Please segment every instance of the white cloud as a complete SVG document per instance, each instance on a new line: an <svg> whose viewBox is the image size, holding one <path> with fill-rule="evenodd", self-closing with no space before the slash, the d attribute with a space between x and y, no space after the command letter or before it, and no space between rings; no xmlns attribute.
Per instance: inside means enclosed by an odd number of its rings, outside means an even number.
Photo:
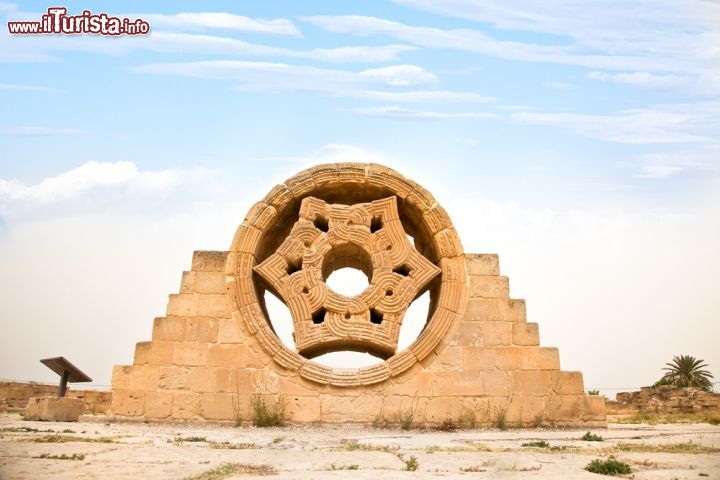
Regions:
<svg viewBox="0 0 720 480"><path fill-rule="evenodd" d="M406 45L355 46L301 50L257 44L230 37L202 34L159 31L152 31L150 35L141 37L116 38L89 36L76 37L72 36L48 37L15 37L9 38L9 34L0 32L0 45L5 45L0 54L0 61L9 63L19 61L58 61L52 54L66 51L84 52L109 55L125 55L137 51L150 51L160 53L168 53L207 55L221 55L295 58L334 63L372 63L393 61L403 53L417 49Z"/></svg>
<svg viewBox="0 0 720 480"><path fill-rule="evenodd" d="M449 119L491 119L499 117L496 114L484 112L447 112L423 111L408 109L396 105L391 106L360 108L349 109L349 111L362 115L385 118L405 119L426 120Z"/></svg>
<svg viewBox="0 0 720 480"><path fill-rule="evenodd" d="M88 35L76 36L12 36L5 30L0 30L0 62L12 63L19 62L37 62L60 61L56 54L64 52L84 52L108 55L125 55L137 51L149 51L164 53L296 58L335 63L372 63L393 61L402 53L418 49L407 45L364 45L302 50L251 43L237 38L199 33L212 29L281 34L299 36L299 32L293 24L286 19L258 20L227 13L182 13L175 15L149 14L126 14L130 18L145 18L152 22L151 33L146 36L115 38ZM0 16L5 16L9 19L23 19L36 20L40 17L39 13L20 12L13 10L0 11Z"/></svg>
<svg viewBox="0 0 720 480"><path fill-rule="evenodd" d="M131 67L132 71L149 74L171 75L220 80L231 80L244 82L238 89L245 91L262 91L293 90L338 93L364 91L371 87L383 86L388 87L409 87L434 83L438 80L433 74L417 66L411 65L399 65L370 69L357 72L277 63L238 61L206 61L202 62L169 63L153 64Z"/></svg>
<svg viewBox="0 0 720 480"><path fill-rule="evenodd" d="M56 176L45 179L36 185L28 186L16 180L10 181L0 179L0 195L4 195L13 201L22 200L43 203L50 203L81 195L93 188L113 185L127 182L138 175L137 167L131 162L103 163L92 161L79 167Z"/></svg>
<svg viewBox="0 0 720 480"><path fill-rule="evenodd" d="M269 20L263 19L255 19L244 16L223 12L193 12L191 13L163 14L152 13L123 15L132 18L141 18L151 23L151 28L168 27L175 29L219 29L240 31L248 33L291 36L298 37L303 36L291 20L283 18Z"/></svg>
<svg viewBox="0 0 720 480"><path fill-rule="evenodd" d="M638 170L636 177L647 179L664 179L676 176L690 171L694 171L706 174L711 171L716 170L720 170L720 146L710 146L706 148L693 151L667 152L645 154L634 158L630 165Z"/></svg>
<svg viewBox="0 0 720 480"><path fill-rule="evenodd" d="M0 127L0 135L15 136L43 136L66 135L74 135L83 133L81 130L69 128L57 128L33 126L7 126L3 127Z"/></svg>
<svg viewBox="0 0 720 480"><path fill-rule="evenodd" d="M35 85L11 84L4 83L0 83L0 90L23 91L41 92L56 93L64 93L64 90L59 89L55 88Z"/></svg>
<svg viewBox="0 0 720 480"><path fill-rule="evenodd" d="M424 91L411 91L399 92L395 91L391 92L385 91L368 91L358 92L355 96L372 100L412 103L431 103L438 102L449 103L453 102L470 103L492 103L497 101L496 97L484 96L471 92L464 92L433 90L428 90Z"/></svg>
<svg viewBox="0 0 720 480"><path fill-rule="evenodd" d="M378 163L383 161L383 155L366 149L351 145L337 144L327 144L319 149L310 156L313 164L326 163L344 163L348 162L371 163Z"/></svg>
<svg viewBox="0 0 720 480"><path fill-rule="evenodd" d="M720 88L720 31L720 6L713 3L692 0L680 3L669 1L655 2L649 11L641 0L602 2L591 5L563 0L553 0L548 4L522 0L510 3L498 0L479 2L467 0L398 0L398 2L421 9L483 23L478 29L447 29L410 25L380 18L352 15L302 17L304 21L332 32L362 36L388 36L428 48L453 49L518 61L558 63L607 70L624 70L628 72L667 72L689 77L697 88L717 93ZM550 35L549 42L541 44L497 39L481 31L488 24L498 29L535 32ZM648 82L626 78L627 82L637 86L651 86ZM685 90L693 94L691 86Z"/></svg>
<svg viewBox="0 0 720 480"><path fill-rule="evenodd" d="M713 96L720 95L720 71L714 72L703 72L696 75L656 74L648 72L624 72L613 74L605 72L593 71L588 74L589 79L617 83L641 88L654 89L667 89L680 90L698 95L707 96Z"/></svg>
<svg viewBox="0 0 720 480"><path fill-rule="evenodd" d="M521 123L556 126L586 136L612 142L632 144L717 143L720 138L720 103L714 102L692 104L660 105L645 109L625 110L609 114L543 113L520 112L511 115L511 119Z"/></svg>
<svg viewBox="0 0 720 480"><path fill-rule="evenodd" d="M254 44L233 38L195 34L163 32L155 32L150 36L134 43L133 48L150 50L165 53L178 53L191 54L259 56L296 58L337 63L349 63L356 62L363 63L384 62L394 60L402 53L415 50L415 47L399 45L341 47L333 48L318 48L310 50L298 50Z"/></svg>
<svg viewBox="0 0 720 480"><path fill-rule="evenodd" d="M115 205L121 210L145 209L180 187L191 189L199 183L211 180L212 172L202 169L187 170L175 169L152 171L139 171L134 162L122 161L113 163L90 161L76 168L45 179L33 185L28 185L15 179L0 179L0 215L15 221L42 216L61 216L77 212L101 212L109 205Z"/></svg>

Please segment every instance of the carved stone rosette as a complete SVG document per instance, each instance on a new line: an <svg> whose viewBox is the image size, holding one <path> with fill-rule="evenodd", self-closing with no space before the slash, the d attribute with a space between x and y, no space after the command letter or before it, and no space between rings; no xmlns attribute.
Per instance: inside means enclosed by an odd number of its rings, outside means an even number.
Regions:
<svg viewBox="0 0 720 480"><path fill-rule="evenodd" d="M254 269L288 306L293 318L296 346L300 354L309 357L336 350L367 351L385 359L395 354L400 330L404 315L411 302L425 290L431 280L440 273L440 269L423 256L411 245L399 217L396 196L351 205L331 204L313 197L304 198L300 204L299 218L286 238L276 251ZM351 298L332 291L325 282L331 272L346 267L361 269L371 282L363 292Z"/></svg>

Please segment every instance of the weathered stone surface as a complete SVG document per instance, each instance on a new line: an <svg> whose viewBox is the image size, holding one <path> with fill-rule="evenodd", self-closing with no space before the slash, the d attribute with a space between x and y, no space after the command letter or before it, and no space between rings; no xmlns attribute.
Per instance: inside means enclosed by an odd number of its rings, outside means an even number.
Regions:
<svg viewBox="0 0 720 480"><path fill-rule="evenodd" d="M172 406L173 394L170 392L159 391L161 392L147 392L145 398L146 402L144 417L151 419L165 419L170 417L172 413Z"/></svg>
<svg viewBox="0 0 720 480"><path fill-rule="evenodd" d="M146 391L114 390L113 393L111 412L115 415L133 417L142 417L144 414Z"/></svg>
<svg viewBox="0 0 720 480"><path fill-rule="evenodd" d="M696 388L684 387L678 387L671 385L642 387L640 391L632 392L621 392L616 395L616 401L608 402L611 410L616 413L623 413L641 411L664 414L685 413L720 413L720 393L706 392Z"/></svg>
<svg viewBox="0 0 720 480"><path fill-rule="evenodd" d="M134 365L148 365L161 366L172 365L173 359L173 342L157 341L151 342L140 342L136 344Z"/></svg>
<svg viewBox="0 0 720 480"><path fill-rule="evenodd" d="M181 342L185 341L187 326L187 319L184 317L158 317L154 320L152 340L155 341L168 341Z"/></svg>
<svg viewBox="0 0 720 480"><path fill-rule="evenodd" d="M195 342L206 343L217 342L220 322L220 319L214 318L207 318L200 317L196 318L191 318L187 320L186 340L189 342Z"/></svg>
<svg viewBox="0 0 720 480"><path fill-rule="evenodd" d="M471 418L483 425L496 424L501 413L512 425L533 426L541 420L561 425L600 424L605 420L605 402L584 395L581 373L560 371L558 349L539 346L538 324L526 322L525 300L509 299L509 279L501 275L497 254L466 254L448 215L427 190L390 169L379 165L346 163L319 166L294 176L252 207L237 231L228 252L195 251L190 272L184 272L178 293L169 296L166 316L155 319L151 342L138 342L133 365L114 368L112 414L156 420L226 421L251 420L251 399L260 393L267 402L283 402L287 420L295 422L372 422L381 417L396 423L411 410L416 424L440 424L448 419ZM430 295L429 318L418 338L405 350L397 351L397 341L408 305L426 289ZM269 290L281 299L291 311L296 348L285 346L274 333L262 296ZM317 354L348 349L371 352L382 358L375 366L353 369L327 367L311 360ZM332 271L349 266L365 271L370 285L358 295L346 298L329 288L325 282Z"/></svg>
<svg viewBox="0 0 720 480"><path fill-rule="evenodd" d="M76 422L83 413L84 409L83 401L77 398L63 397L36 397L30 398L24 412L24 419L29 420L53 421L62 422Z"/></svg>
<svg viewBox="0 0 720 480"><path fill-rule="evenodd" d="M227 258L227 252L221 251L196 251L193 253L192 264L192 271L201 272L225 272L225 265Z"/></svg>
<svg viewBox="0 0 720 480"><path fill-rule="evenodd" d="M514 322L512 325L512 344L522 346L535 346L539 345L539 332L537 323Z"/></svg>
<svg viewBox="0 0 720 480"><path fill-rule="evenodd" d="M173 365L190 366L202 366L207 365L209 344L204 343L178 343L174 346L173 353Z"/></svg>
<svg viewBox="0 0 720 480"><path fill-rule="evenodd" d="M466 259L468 274L473 275L500 275L499 260L498 255L494 254L465 254Z"/></svg>
<svg viewBox="0 0 720 480"><path fill-rule="evenodd" d="M482 326L483 346L508 346L512 344L512 323L504 321L492 321L488 322L483 322Z"/></svg>
<svg viewBox="0 0 720 480"><path fill-rule="evenodd" d="M491 275L471 275L470 277L469 294L470 298L490 298L509 299L509 282L508 277Z"/></svg>

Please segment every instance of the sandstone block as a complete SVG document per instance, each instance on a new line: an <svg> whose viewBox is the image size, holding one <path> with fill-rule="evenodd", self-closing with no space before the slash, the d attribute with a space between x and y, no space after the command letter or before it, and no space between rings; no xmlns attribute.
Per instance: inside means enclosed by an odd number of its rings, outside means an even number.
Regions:
<svg viewBox="0 0 720 480"><path fill-rule="evenodd" d="M154 365L158 366L163 365L171 365L172 363L173 342L157 341L151 342L140 342L136 344L134 365Z"/></svg>
<svg viewBox="0 0 720 480"><path fill-rule="evenodd" d="M111 411L113 415L126 416L143 416L146 392L142 391L122 390L113 391Z"/></svg>
<svg viewBox="0 0 720 480"><path fill-rule="evenodd" d="M467 371L487 371L496 369L496 349L484 347L465 347L463 350L463 369Z"/></svg>
<svg viewBox="0 0 720 480"><path fill-rule="evenodd" d="M337 422L371 422L381 410L382 406L382 397L359 397L347 396L339 397L322 395L320 398L321 404L321 415L326 421Z"/></svg>
<svg viewBox="0 0 720 480"><path fill-rule="evenodd" d="M460 321L455 328L450 340L450 345L475 346L483 346L483 334L481 325L477 322Z"/></svg>
<svg viewBox="0 0 720 480"><path fill-rule="evenodd" d="M523 368L523 357L524 351L522 348L514 347L499 347L495 349L496 368L499 370L519 370Z"/></svg>
<svg viewBox="0 0 720 480"><path fill-rule="evenodd" d="M286 405L286 412L288 420L295 422L319 422L322 420L321 411L321 399L315 396L291 396L289 397L285 397Z"/></svg>
<svg viewBox="0 0 720 480"><path fill-rule="evenodd" d="M491 321L481 323L483 340L483 346L507 346L511 345L512 339L512 323L508 322L496 322Z"/></svg>
<svg viewBox="0 0 720 480"><path fill-rule="evenodd" d="M208 344L204 343L178 343L174 346L173 353L173 365L190 366L203 366L207 365L208 357Z"/></svg>
<svg viewBox="0 0 720 480"><path fill-rule="evenodd" d="M483 377L484 373L478 372L457 372L457 371L435 375L432 381L432 391L434 396L468 396L483 395L485 392L483 384Z"/></svg>
<svg viewBox="0 0 720 480"><path fill-rule="evenodd" d="M523 351L522 366L523 370L556 370L560 369L559 353L557 348L549 347L521 347Z"/></svg>
<svg viewBox="0 0 720 480"><path fill-rule="evenodd" d="M567 395L577 394L581 395L584 394L584 386L582 373L580 372L552 371L551 374L553 389L556 394Z"/></svg>
<svg viewBox="0 0 720 480"><path fill-rule="evenodd" d="M572 395L556 395L549 398L545 410L545 416L549 421L560 422L572 422L580 419L583 406L583 400L584 396Z"/></svg>
<svg viewBox="0 0 720 480"><path fill-rule="evenodd" d="M223 272L206 272L202 271L200 272L192 272L193 278L192 292L202 294L226 294L226 274Z"/></svg>
<svg viewBox="0 0 720 480"><path fill-rule="evenodd" d="M512 392L521 394L526 396L539 395L547 395L551 393L551 381L549 371L538 370L536 371L515 371L510 373L512 380Z"/></svg>
<svg viewBox="0 0 720 480"><path fill-rule="evenodd" d="M128 390L130 387L130 374L133 367L131 366L117 365L113 367L111 384L113 390Z"/></svg>
<svg viewBox="0 0 720 480"><path fill-rule="evenodd" d="M233 314L231 318L223 318L219 319L218 341L221 343L243 343L248 337L242 319L239 315Z"/></svg>
<svg viewBox="0 0 720 480"><path fill-rule="evenodd" d="M470 275L499 275L500 271L499 266L499 258L497 254L465 254L467 265L467 270Z"/></svg>
<svg viewBox="0 0 720 480"><path fill-rule="evenodd" d="M454 420L462 413L464 406L464 399L461 397L434 397L427 400L423 418L428 423L437 425L449 419Z"/></svg>
<svg viewBox="0 0 720 480"><path fill-rule="evenodd" d="M230 394L218 393L202 393L200 400L200 416L208 420L233 420L239 417L239 405L236 405L234 396Z"/></svg>
<svg viewBox="0 0 720 480"><path fill-rule="evenodd" d="M188 367L174 366L168 367L160 367L160 373L158 383L158 389L163 390L191 390L191 373L194 370Z"/></svg>
<svg viewBox="0 0 720 480"><path fill-rule="evenodd" d="M260 368L262 365L253 351L246 344L212 344L209 346L208 361L208 366L213 366L231 368L243 367L248 368Z"/></svg>
<svg viewBox="0 0 720 480"><path fill-rule="evenodd" d="M217 342L220 320L213 318L208 318L198 317L196 318L191 318L187 320L187 325L186 340L190 342L211 343Z"/></svg>
<svg viewBox="0 0 720 480"><path fill-rule="evenodd" d="M484 392L484 394L490 396L506 396L510 394L510 388L511 380L509 372L499 371L488 371L482 373Z"/></svg>
<svg viewBox="0 0 720 480"><path fill-rule="evenodd" d="M527 346L539 346L539 332L537 323L512 322L512 342L514 345Z"/></svg>
<svg viewBox="0 0 720 480"><path fill-rule="evenodd" d="M542 396L514 396L511 400L508 410L513 412L512 419L508 419L513 423L517 422L525 425L531 425L536 422L545 420L545 408L547 403L548 397Z"/></svg>
<svg viewBox="0 0 720 480"><path fill-rule="evenodd" d="M526 322L526 303L524 299L509 299L509 312L508 321L515 322Z"/></svg>
<svg viewBox="0 0 720 480"><path fill-rule="evenodd" d="M177 419L191 419L198 416L200 405L200 394L192 392L173 392L172 418Z"/></svg>
<svg viewBox="0 0 720 480"><path fill-rule="evenodd" d="M84 410L83 400L77 398L61 397L35 397L30 398L24 412L24 416L25 420L68 422L76 422L82 414Z"/></svg>
<svg viewBox="0 0 720 480"><path fill-rule="evenodd" d="M182 275L179 293L184 294L189 294L193 293L194 276L195 274L194 272L184 271Z"/></svg>
<svg viewBox="0 0 720 480"><path fill-rule="evenodd" d="M231 308L226 294L195 294L199 296L198 304L197 315L204 317L229 318L231 317Z"/></svg>
<svg viewBox="0 0 720 480"><path fill-rule="evenodd" d="M470 275L469 292L470 298L492 298L509 299L509 282L508 277L504 276L482 275Z"/></svg>
<svg viewBox="0 0 720 480"><path fill-rule="evenodd" d="M160 372L160 367L145 365L137 365L139 366L134 366L130 374L130 390L143 391L152 391L156 390L159 382Z"/></svg>
<svg viewBox="0 0 720 480"><path fill-rule="evenodd" d="M501 298L469 298L467 302L467 306L464 317L464 320L472 322L481 321L496 321L525 322L525 305L524 300Z"/></svg>
<svg viewBox="0 0 720 480"><path fill-rule="evenodd" d="M583 417L587 420L596 420L605 421L607 413L607 406L605 397L601 396L596 396L585 395L582 397L583 403Z"/></svg>
<svg viewBox="0 0 720 480"><path fill-rule="evenodd" d="M415 374L401 379L405 380L401 383L396 378L394 384L388 387L385 393L386 395L409 396L428 396L431 394L432 380L435 374L431 374L427 372L419 372Z"/></svg>
<svg viewBox="0 0 720 480"><path fill-rule="evenodd" d="M427 367L428 371L438 372L441 371L457 371L461 369L463 364L462 347L457 346L453 346L447 348L435 358L433 362Z"/></svg>
<svg viewBox="0 0 720 480"><path fill-rule="evenodd" d="M186 294L170 294L166 312L167 317L173 316L182 317L193 317L198 315L198 309L199 295L195 294Z"/></svg>
<svg viewBox="0 0 720 480"><path fill-rule="evenodd" d="M173 394L170 392L146 392L145 413L145 417L151 419L164 419L170 417L172 410L172 404Z"/></svg>
<svg viewBox="0 0 720 480"><path fill-rule="evenodd" d="M227 258L228 252L224 251L195 251L193 254L191 271L206 272L224 272Z"/></svg>
<svg viewBox="0 0 720 480"><path fill-rule="evenodd" d="M182 317L158 317L154 319L152 339L154 341L165 341L182 342L185 340L187 325L187 319Z"/></svg>

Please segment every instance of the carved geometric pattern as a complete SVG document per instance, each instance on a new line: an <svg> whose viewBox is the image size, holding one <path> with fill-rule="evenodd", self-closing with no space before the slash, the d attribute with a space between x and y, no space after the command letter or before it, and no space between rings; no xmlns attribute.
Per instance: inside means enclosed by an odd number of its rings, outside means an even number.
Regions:
<svg viewBox="0 0 720 480"><path fill-rule="evenodd" d="M303 198L299 211L299 218L279 248L254 269L289 308L293 319L296 347L301 355L310 357L337 350L366 351L386 359L396 353L398 338L404 315L411 302L421 294L440 270L416 250L409 241L398 214L396 196L351 205L331 204L313 197ZM342 295L329 288L325 281L331 272L346 266L364 271L370 283L360 294L350 297Z"/></svg>
<svg viewBox="0 0 720 480"><path fill-rule="evenodd" d="M465 309L467 297L467 269L462 245L448 215L427 190L393 170L379 164L337 163L316 166L301 172L272 189L264 198L253 206L236 232L227 261L228 293L237 328L243 328L279 366L289 373L315 383L342 387L365 386L398 379L433 352L443 350L450 326L460 321ZM430 288L430 316L418 338L407 348L372 366L355 369L335 369L317 363L284 345L273 331L254 278L261 278L277 295L282 297L280 277L292 278L287 288L297 296L296 289L303 289L304 285L295 285L294 269L305 270L305 252L293 254L293 244L278 247L288 238L288 224L311 219L306 212L319 207L310 200L303 208L303 201L309 197L333 199L328 203L349 205L341 215L349 221L339 223L336 236L349 239L345 248L326 256L334 261L324 264L320 258L308 257L307 266L320 264L320 276L313 279L318 282L335 269L350 265L365 270L371 282L381 280L383 275L373 273L373 256L367 261L368 252L374 251L372 244L365 251L349 240L350 218L359 218L353 224L366 225L354 205L394 200L401 224L413 229L415 249L409 250L431 259L441 272ZM329 235L331 213L326 214L328 231L321 220L311 229L300 225L293 235L300 239L309 234L311 247L319 237L318 229ZM311 316L315 307L326 302L318 290L318 299L312 296L307 307L298 302L296 309L309 311ZM386 235L402 249L410 247L400 242L400 229L389 228ZM369 348L376 348L375 353L385 357L390 353L389 343L375 342ZM401 256L392 251L389 258L395 270ZM260 269L254 269L277 253L274 268L269 262ZM370 218L370 234L381 231ZM420 291L424 288L423 279L418 276L417 287ZM411 298L412 288L398 298ZM421 273L417 267L416 272L409 271L408 278ZM294 316L306 321L307 313ZM350 312L358 312L362 309L355 305ZM277 268L274 276L265 270ZM334 329L340 338L345 331ZM298 338L302 328L295 326ZM316 248L315 255L324 250ZM373 238L386 237L384 233ZM336 310L343 311L339 303ZM309 233L301 233L304 227Z"/></svg>

